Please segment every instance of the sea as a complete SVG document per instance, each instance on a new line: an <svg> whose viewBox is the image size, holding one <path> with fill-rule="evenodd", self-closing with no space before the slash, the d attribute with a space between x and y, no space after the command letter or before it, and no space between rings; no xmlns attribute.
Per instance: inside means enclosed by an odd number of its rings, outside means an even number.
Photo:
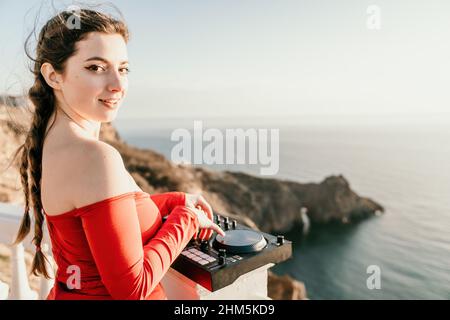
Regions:
<svg viewBox="0 0 450 320"><path fill-rule="evenodd" d="M181 142L172 136L177 129L185 129L191 133L191 145L198 143L204 147L207 143L202 135L194 134L194 121L201 121L203 132L209 129L218 129L223 135L226 144L226 129L252 129L267 130L269 139L271 130L278 130L279 138L269 143L278 143L279 170L274 176L261 176L261 164L243 164L235 163L208 165L204 164L192 164L214 170L240 171L264 178L274 178L305 183L319 183L328 176L341 174L348 180L352 189L358 194L375 200L385 208L385 214L372 217L355 224L341 224L311 225L308 232L295 229L285 234L286 239L293 241L293 257L271 268L273 272L280 275L287 274L305 284L308 298L316 300L327 299L450 299L450 124L439 115L426 118L419 116L409 119L402 117L342 117L335 119L331 117L253 117L205 118L200 120L184 118L117 119L112 123L126 142L137 147L153 149L172 160L174 147Z"/></svg>

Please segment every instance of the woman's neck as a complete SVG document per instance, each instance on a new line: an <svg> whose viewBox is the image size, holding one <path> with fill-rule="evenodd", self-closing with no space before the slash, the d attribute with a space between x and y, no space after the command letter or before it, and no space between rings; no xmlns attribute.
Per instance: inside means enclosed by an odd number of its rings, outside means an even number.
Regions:
<svg viewBox="0 0 450 320"><path fill-rule="evenodd" d="M60 123L62 126L66 126L75 134L84 138L99 140L101 122L87 120L70 114L62 108L58 107L56 109L56 122Z"/></svg>

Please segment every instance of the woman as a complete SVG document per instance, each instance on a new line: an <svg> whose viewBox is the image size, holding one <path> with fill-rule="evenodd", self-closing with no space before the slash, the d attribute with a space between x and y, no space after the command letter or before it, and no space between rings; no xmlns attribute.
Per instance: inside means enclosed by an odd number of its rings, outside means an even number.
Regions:
<svg viewBox="0 0 450 320"><path fill-rule="evenodd" d="M35 108L30 129L25 142L18 151L22 150L20 172L25 198L25 213L16 241L20 243L29 232L31 224L29 210L32 205L35 221L33 242L37 248L32 267L32 273L49 277L41 246L44 219L46 219L57 269L54 286L46 299L167 299L160 281L178 255L192 238L209 239L214 231L224 235L223 231L212 221L211 207L202 196L175 192L151 195L142 191L127 171L119 152L111 146L98 140L101 122L111 122L115 117L127 91L128 62L126 45L129 37L125 23L100 12L83 9L76 12L62 12L48 21L40 32L33 69L35 81L28 94ZM78 28L74 27L73 19L78 19Z"/></svg>

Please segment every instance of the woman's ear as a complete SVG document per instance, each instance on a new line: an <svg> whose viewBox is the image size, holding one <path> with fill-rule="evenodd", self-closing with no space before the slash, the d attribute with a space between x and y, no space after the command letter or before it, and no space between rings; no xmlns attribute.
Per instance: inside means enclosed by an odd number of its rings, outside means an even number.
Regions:
<svg viewBox="0 0 450 320"><path fill-rule="evenodd" d="M40 69L40 71L46 82L49 86L56 90L60 90L61 88L62 77L56 72L51 64L47 62L46 62L44 63L43 63Z"/></svg>

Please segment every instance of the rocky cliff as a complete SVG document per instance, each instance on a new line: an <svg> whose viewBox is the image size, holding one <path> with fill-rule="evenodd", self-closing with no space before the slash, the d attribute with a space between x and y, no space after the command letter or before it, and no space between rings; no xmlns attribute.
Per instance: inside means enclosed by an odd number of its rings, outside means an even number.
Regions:
<svg viewBox="0 0 450 320"><path fill-rule="evenodd" d="M216 211L234 217L251 226L266 232L285 232L302 223L300 211L302 207L307 208L308 216L312 223L340 222L346 223L365 218L384 211L383 207L371 199L359 196L351 189L348 181L342 176L330 176L320 183L311 183L303 184L297 182L255 177L244 173L211 171L203 168L174 164L161 155L151 150L140 149L129 145L122 140L119 135L111 126L106 124L102 129L101 138L119 150L129 171L142 189L149 192L173 190L181 190L187 192L201 191L206 197Z"/></svg>

